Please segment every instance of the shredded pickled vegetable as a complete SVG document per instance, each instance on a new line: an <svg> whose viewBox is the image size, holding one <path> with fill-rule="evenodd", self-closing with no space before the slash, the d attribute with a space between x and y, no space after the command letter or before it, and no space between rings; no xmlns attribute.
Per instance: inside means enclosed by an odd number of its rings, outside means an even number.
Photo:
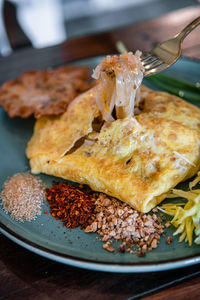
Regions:
<svg viewBox="0 0 200 300"><path fill-rule="evenodd" d="M99 80L98 93L96 99L97 105L102 114L104 120L109 121L113 121L114 119L112 114L115 107L116 117L119 118L133 117L134 113L134 107L138 106L140 99L140 86L143 78L143 74L144 68L140 60L141 52L137 51L134 56L132 52L124 53L119 56L116 55L112 56L108 56L102 60L102 61L96 68L93 73L92 78Z"/></svg>
<svg viewBox="0 0 200 300"><path fill-rule="evenodd" d="M171 194L169 194L169 198L171 196L181 197L187 199L187 203L171 203L163 204L160 208L160 210L172 216L174 216L170 223L178 229L174 233L174 235L180 234L179 242L184 240L189 243L190 247L192 244L193 234L196 236L194 240L196 244L200 245L200 189L191 190L200 180L200 172L198 172L197 176L189 185L190 191L186 191L175 189L173 189Z"/></svg>
<svg viewBox="0 0 200 300"><path fill-rule="evenodd" d="M190 191L195 185L196 187L196 185L200 180L200 172L198 172L197 175L193 181L189 183L189 185Z"/></svg>

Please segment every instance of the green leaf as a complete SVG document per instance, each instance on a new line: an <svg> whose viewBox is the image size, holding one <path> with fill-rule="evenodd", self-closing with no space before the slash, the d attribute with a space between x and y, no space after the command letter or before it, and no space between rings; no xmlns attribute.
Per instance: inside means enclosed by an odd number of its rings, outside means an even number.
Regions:
<svg viewBox="0 0 200 300"><path fill-rule="evenodd" d="M154 78L159 80L166 84L170 84L170 85L178 88L181 89L185 90L186 89L196 93L200 93L200 86L198 86L195 84L194 83L183 80L163 74L160 73L160 74L153 75L148 78Z"/></svg>
<svg viewBox="0 0 200 300"><path fill-rule="evenodd" d="M200 88L196 86L196 85L190 82L183 81L179 79L162 74L157 74L155 75L149 76L146 80L151 83L152 83L160 89L163 90L187 100L193 102L200 102Z"/></svg>

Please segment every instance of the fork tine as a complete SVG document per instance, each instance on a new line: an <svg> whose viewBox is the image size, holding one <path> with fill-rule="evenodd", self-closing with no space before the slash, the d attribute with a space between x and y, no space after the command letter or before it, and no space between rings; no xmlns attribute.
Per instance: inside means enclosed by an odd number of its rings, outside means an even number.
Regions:
<svg viewBox="0 0 200 300"><path fill-rule="evenodd" d="M156 68L163 64L164 62L158 59L156 60L151 63L144 65L145 69L149 69Z"/></svg>
<svg viewBox="0 0 200 300"><path fill-rule="evenodd" d="M163 64L156 68L156 73L168 68L170 66L167 64L163 63Z"/></svg>
<svg viewBox="0 0 200 300"><path fill-rule="evenodd" d="M141 61L144 62L149 61L157 57L155 57L155 56L150 54L149 52L148 54L141 56Z"/></svg>
<svg viewBox="0 0 200 300"><path fill-rule="evenodd" d="M156 66L152 67L148 69L145 69L145 76L149 76L149 75L157 73L167 68L168 66L168 65L164 63L161 63Z"/></svg>
<svg viewBox="0 0 200 300"><path fill-rule="evenodd" d="M148 67L149 64L150 66L160 61L159 60L156 56L155 58L153 58L147 61L143 62L142 62L144 67L146 67L144 68Z"/></svg>

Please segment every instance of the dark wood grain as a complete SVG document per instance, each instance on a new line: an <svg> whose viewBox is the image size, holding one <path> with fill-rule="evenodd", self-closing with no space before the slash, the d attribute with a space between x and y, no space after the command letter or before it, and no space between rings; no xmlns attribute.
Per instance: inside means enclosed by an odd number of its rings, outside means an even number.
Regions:
<svg viewBox="0 0 200 300"><path fill-rule="evenodd" d="M145 297L143 297L143 300L158 300L175 299L180 300L178 299L185 300L199 299L200 295L200 287L199 278L195 278L186 282L184 282L176 286L171 287L158 293L153 293L155 294Z"/></svg>
<svg viewBox="0 0 200 300"><path fill-rule="evenodd" d="M110 32L93 35L86 37L82 37L74 40L70 40L63 44L62 49L62 54L64 55L64 59L68 61L72 61L77 59L90 57L92 56L108 54L116 52L116 43L120 40L126 45L127 49L135 51L135 50L139 49L145 52L153 48L157 44L171 37L179 32L194 19L200 15L200 7L196 7L194 8L189 8L174 12L166 16L153 20L144 22L140 24L116 30ZM185 40L183 46L183 56L200 59L200 49L199 28L196 28ZM78 43L79 47L76 47Z"/></svg>
<svg viewBox="0 0 200 300"><path fill-rule="evenodd" d="M76 299L101 299L105 300L110 299L138 299L142 297L145 299L198 299L200 294L200 271L198 265L176 270L156 273L136 274L115 274L79 269L51 261L30 252L14 243L2 235L0 235L0 299ZM31 69L37 69L60 65L79 59L98 55L102 55L116 52L116 42L121 39L126 45L128 49L133 50L139 49L148 50L157 43L170 37L176 33L194 18L200 14L200 6L193 8L189 8L179 11L174 12L161 18L126 28L119 29L111 32L98 34L67 41L60 45L43 49L37 49L27 48L14 52L10 57L0 58L0 83L3 83L7 79L15 77L24 71ZM199 29L195 29L187 38L184 43L183 55L190 57L200 59L200 48ZM155 292L156 289L163 289L145 298L143 297L150 292Z"/></svg>

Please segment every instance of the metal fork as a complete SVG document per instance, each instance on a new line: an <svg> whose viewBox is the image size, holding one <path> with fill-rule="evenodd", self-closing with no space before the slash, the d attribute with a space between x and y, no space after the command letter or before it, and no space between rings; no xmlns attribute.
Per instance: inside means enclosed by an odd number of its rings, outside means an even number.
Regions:
<svg viewBox="0 0 200 300"><path fill-rule="evenodd" d="M186 36L194 29L199 25L200 25L200 17L199 17L194 20L188 25L179 33L173 37L173 38L163 42L158 45L149 52L142 55L141 58L142 63L145 69L144 76L149 76L149 75L157 73L167 68L177 61L180 56L182 48L182 43Z"/></svg>

